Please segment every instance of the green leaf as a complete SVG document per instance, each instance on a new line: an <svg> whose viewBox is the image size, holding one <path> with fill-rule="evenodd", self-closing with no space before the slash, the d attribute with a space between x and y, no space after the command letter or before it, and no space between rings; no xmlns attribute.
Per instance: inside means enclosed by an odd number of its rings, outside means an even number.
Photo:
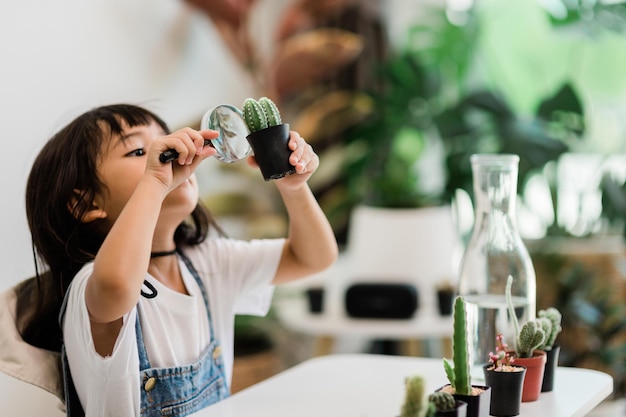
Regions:
<svg viewBox="0 0 626 417"><path fill-rule="evenodd" d="M402 127L396 134L394 140L392 151L392 155L402 160L410 166L417 161L424 149L425 141L423 133L419 130L411 127Z"/></svg>
<svg viewBox="0 0 626 417"><path fill-rule="evenodd" d="M555 112L570 112L582 116L583 114L583 107L579 98L571 84L567 83L560 88L554 96L548 98L541 102L536 114L546 120L551 120L553 117Z"/></svg>

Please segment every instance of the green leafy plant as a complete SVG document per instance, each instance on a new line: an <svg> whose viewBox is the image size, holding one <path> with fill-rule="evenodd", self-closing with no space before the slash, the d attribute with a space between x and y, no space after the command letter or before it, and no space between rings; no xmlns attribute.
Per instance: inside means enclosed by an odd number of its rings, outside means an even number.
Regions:
<svg viewBox="0 0 626 417"><path fill-rule="evenodd" d="M453 364L446 358L443 359L443 363L445 372L450 384L457 394L464 395L471 395L471 390L470 371L467 332L467 317L465 301L462 296L458 296L455 300L453 318L454 322L453 337Z"/></svg>
<svg viewBox="0 0 626 417"><path fill-rule="evenodd" d="M533 356L534 350L539 348L544 342L546 338L546 332L545 328L551 326L550 320L546 319L536 319L527 321L520 327L512 300L511 292L511 288L513 280L512 276L508 276L507 282L505 291L508 311L513 320L516 337L515 351L516 357L523 358L529 358Z"/></svg>
<svg viewBox="0 0 626 417"><path fill-rule="evenodd" d="M351 201L379 207L420 207L450 203L459 188L473 195L470 155L474 153L512 153L520 156L519 173L520 192L530 177L569 150L569 144L582 137L585 128L583 105L572 83L566 80L557 89L537 98L533 113L518 111L509 99L511 92L479 85L471 85L467 76L480 42L475 12L469 12L466 25L454 25L440 12L432 12L424 21L429 22L412 28L405 49L393 55L379 66L379 89L370 92L374 106L370 116L346 135L348 141L357 151L346 162L347 183ZM440 171L428 170L428 176L439 175L444 178L439 185L424 180L425 172L419 168L427 158L431 167L441 165Z"/></svg>
<svg viewBox="0 0 626 417"><path fill-rule="evenodd" d="M243 113L244 119L251 133L259 131L268 128L268 127L280 125L282 122L279 110L273 101L266 97L261 97L258 101L252 98L247 98L243 104Z"/></svg>
<svg viewBox="0 0 626 417"><path fill-rule="evenodd" d="M497 91L481 90L471 92L436 116L436 124L446 151L446 169L448 176L445 193L452 194L458 189L464 189L468 194L473 195L471 165L468 158L475 153L511 153L520 156L518 190L523 190L529 178L552 161L557 161L559 157L568 151L572 139L580 139L584 131L583 112L582 104L576 92L571 84L565 82L555 93L547 95L539 101L534 114L529 116L518 114L506 100L503 94Z"/></svg>

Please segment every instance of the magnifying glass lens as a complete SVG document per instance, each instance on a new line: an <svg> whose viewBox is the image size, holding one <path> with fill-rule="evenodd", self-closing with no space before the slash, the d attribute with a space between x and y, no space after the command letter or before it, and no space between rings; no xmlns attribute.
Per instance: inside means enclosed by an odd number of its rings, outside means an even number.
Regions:
<svg viewBox="0 0 626 417"><path fill-rule="evenodd" d="M213 129L219 133L219 137L210 141L210 146L213 146L217 151L216 159L226 163L232 163L247 157L251 152L251 148L246 138L249 132L241 111L237 107L226 104L222 104L216 106L205 113L201 121L201 129Z"/></svg>

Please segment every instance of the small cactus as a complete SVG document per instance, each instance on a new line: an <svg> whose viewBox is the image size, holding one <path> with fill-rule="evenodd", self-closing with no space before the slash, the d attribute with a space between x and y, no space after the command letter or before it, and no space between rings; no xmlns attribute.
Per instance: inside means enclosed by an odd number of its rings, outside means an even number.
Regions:
<svg viewBox="0 0 626 417"><path fill-rule="evenodd" d="M551 307L547 309L539 311L538 315L540 319L545 319L549 320L551 324L550 331L546 333L546 337L544 343L540 347L540 349L545 350L551 350L555 342L557 336L562 330L561 324L562 316L560 312L555 308Z"/></svg>
<svg viewBox="0 0 626 417"><path fill-rule="evenodd" d="M542 343L543 344L538 347L540 350L542 345L543 346L546 342L548 337L551 333L552 329L552 322L546 317L538 317L536 320L541 327L544 333L544 339Z"/></svg>
<svg viewBox="0 0 626 417"><path fill-rule="evenodd" d="M529 358L533 356L533 351L543 344L546 335L542 327L540 319L526 321L522 327L517 337L516 355L521 358Z"/></svg>
<svg viewBox="0 0 626 417"><path fill-rule="evenodd" d="M273 126L280 125L281 121L280 113L276 105L267 97L261 97L258 101L251 98L245 99L243 106L243 113L244 119L251 133Z"/></svg>
<svg viewBox="0 0 626 417"><path fill-rule="evenodd" d="M447 378L457 394L464 395L470 395L471 391L469 358L468 358L467 321L465 301L462 296L457 296L454 306L453 354L453 364L446 358L442 359Z"/></svg>
<svg viewBox="0 0 626 417"><path fill-rule="evenodd" d="M275 126L281 124L281 118L280 113L277 107L273 101L266 97L259 98L259 103L262 107L265 113L267 120L269 126Z"/></svg>
<svg viewBox="0 0 626 417"><path fill-rule="evenodd" d="M423 377L419 376L414 376L405 379L405 397L404 402L401 408L401 412L400 417L421 417L422 410L424 409L424 393L425 383Z"/></svg>
<svg viewBox="0 0 626 417"><path fill-rule="evenodd" d="M456 402L454 398L450 393L442 391L436 391L438 392L431 393L428 398L428 402L433 404L436 411L450 410L455 408Z"/></svg>
<svg viewBox="0 0 626 417"><path fill-rule="evenodd" d="M520 358L529 358L533 356L534 350L543 344L546 337L542 322L540 319L529 320L520 328L512 301L511 290L513 278L508 276L505 292L509 314L512 318L514 324L516 336L516 344L515 348L516 356Z"/></svg>

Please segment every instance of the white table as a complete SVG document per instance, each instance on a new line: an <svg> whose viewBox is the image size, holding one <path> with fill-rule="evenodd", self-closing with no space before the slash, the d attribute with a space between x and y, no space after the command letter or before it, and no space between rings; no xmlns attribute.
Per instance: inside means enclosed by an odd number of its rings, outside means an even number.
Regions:
<svg viewBox="0 0 626 417"><path fill-rule="evenodd" d="M393 417L398 415L404 398L404 380L406 376L421 375L425 378L428 393L447 383L441 359L365 354L343 354L326 356L310 359L262 382L244 390L221 402L213 405L192 416L197 417L241 417L245 416L268 417L348 417ZM561 417L584 416L612 393L614 380L608 375L598 371L584 369L558 367L556 375L554 392L542 393L538 402L522 403L520 417L536 417L540 416Z"/></svg>

